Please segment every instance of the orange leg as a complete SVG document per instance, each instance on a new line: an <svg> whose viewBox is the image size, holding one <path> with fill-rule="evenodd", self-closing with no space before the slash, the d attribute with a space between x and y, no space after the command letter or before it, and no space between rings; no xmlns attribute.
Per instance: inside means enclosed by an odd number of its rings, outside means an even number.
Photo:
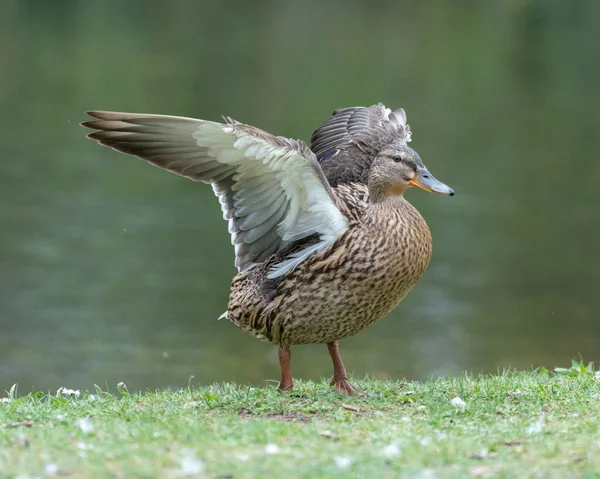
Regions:
<svg viewBox="0 0 600 479"><path fill-rule="evenodd" d="M279 386L279 391L288 391L292 389L293 385L291 367L290 363L291 357L291 350L287 348L280 347L278 351L281 372L281 376Z"/></svg>
<svg viewBox="0 0 600 479"><path fill-rule="evenodd" d="M337 341L327 344L330 356L331 356L333 364L334 374L330 385L335 385L337 393L350 395L355 394L365 394L364 392L357 389L351 385L347 377L347 373L340 354L338 342Z"/></svg>

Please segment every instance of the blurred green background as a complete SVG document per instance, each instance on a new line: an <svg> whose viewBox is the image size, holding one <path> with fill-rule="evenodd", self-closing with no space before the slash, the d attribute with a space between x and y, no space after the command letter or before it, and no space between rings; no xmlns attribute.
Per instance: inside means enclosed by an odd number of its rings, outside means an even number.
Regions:
<svg viewBox="0 0 600 479"><path fill-rule="evenodd" d="M422 378L504 368L555 367L580 354L587 360L597 359L600 336L599 306L600 107L600 1L311 1L209 2L187 1L2 1L0 9L0 391L18 381L21 391L125 383L132 389L185 386L192 375L194 382L235 381L260 385L279 376L275 349L216 319L226 308L230 280L234 274L233 253L217 200L209 189L93 144L78 125L88 108L171 114L217 120L223 114L281 135L306 139L334 108L383 102L391 108L405 107L413 132L413 145L434 175L457 190L453 199L411 190L407 196L427 219L434 237L434 256L427 274L408 297L389 317L341 345L348 370L381 378ZM306 379L330 375L331 367L325 346L295 347L293 373Z"/></svg>

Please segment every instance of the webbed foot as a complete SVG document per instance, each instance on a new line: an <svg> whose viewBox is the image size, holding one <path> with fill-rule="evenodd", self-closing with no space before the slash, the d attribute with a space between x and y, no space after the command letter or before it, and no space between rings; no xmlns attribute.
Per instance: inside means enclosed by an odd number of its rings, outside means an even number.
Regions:
<svg viewBox="0 0 600 479"><path fill-rule="evenodd" d="M349 396L354 395L366 395L366 392L358 389L352 385L349 381L347 377L336 378L335 375L330 384L335 387L339 394L345 394Z"/></svg>

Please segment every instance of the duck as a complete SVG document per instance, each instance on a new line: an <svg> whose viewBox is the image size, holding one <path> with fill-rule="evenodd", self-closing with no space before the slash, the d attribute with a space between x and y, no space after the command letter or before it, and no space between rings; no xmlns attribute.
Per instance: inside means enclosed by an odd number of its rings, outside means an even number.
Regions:
<svg viewBox="0 0 600 479"><path fill-rule="evenodd" d="M81 125L94 131L86 136L102 145L142 159L152 165L197 182L210 184L219 201L234 247L236 274L232 280L227 310L223 316L248 333L277 347L280 370L279 390L292 390L291 347L304 344L326 344L333 364L332 385L339 394L364 394L350 383L339 349L339 341L358 333L385 316L401 302L426 271L432 255L432 238L427 223L414 206L405 199L405 192L413 186L434 193L453 196L454 191L431 174L415 150L409 147L411 132L403 109L392 110L380 104L339 109L312 133L310 148L304 141L278 136L227 117L221 122L165 115L92 110L86 113L92 118Z"/></svg>

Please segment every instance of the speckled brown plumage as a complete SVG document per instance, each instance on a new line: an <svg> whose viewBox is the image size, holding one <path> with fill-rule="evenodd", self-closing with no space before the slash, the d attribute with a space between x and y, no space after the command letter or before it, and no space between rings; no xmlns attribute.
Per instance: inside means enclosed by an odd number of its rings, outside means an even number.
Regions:
<svg viewBox="0 0 600 479"><path fill-rule="evenodd" d="M431 256L431 235L425 221L415 208L402 197L393 197L377 203L370 203L367 186L353 183L335 188L334 193L342 211L349 220L350 228L325 250L320 251L279 280L268 280L265 273L272 266L268 262L252 270L238 274L233 280L227 317L245 331L284 347L296 344L327 343L340 340L357 333L392 310L413 287L425 271Z"/></svg>
<svg viewBox="0 0 600 479"><path fill-rule="evenodd" d="M95 119L82 125L97 130L88 136L103 145L141 158L154 165L190 179L210 184L218 197L235 247L235 264L239 272L232 281L227 317L243 330L278 346L281 372L280 390L292 389L291 345L326 342L332 360L334 372L332 383L339 392L350 394L356 391L349 382L338 348L338 341L359 332L391 311L404 297L423 275L431 258L432 242L429 228L419 213L403 196L411 185L433 192L452 195L453 191L430 174L416 152L407 146L411 134L403 109L392 111L379 104L368 108L356 107L338 110L313 133L311 150L301 141L277 137L256 128L228 119L225 124L188 118L159 115L96 111L88 112Z"/></svg>

